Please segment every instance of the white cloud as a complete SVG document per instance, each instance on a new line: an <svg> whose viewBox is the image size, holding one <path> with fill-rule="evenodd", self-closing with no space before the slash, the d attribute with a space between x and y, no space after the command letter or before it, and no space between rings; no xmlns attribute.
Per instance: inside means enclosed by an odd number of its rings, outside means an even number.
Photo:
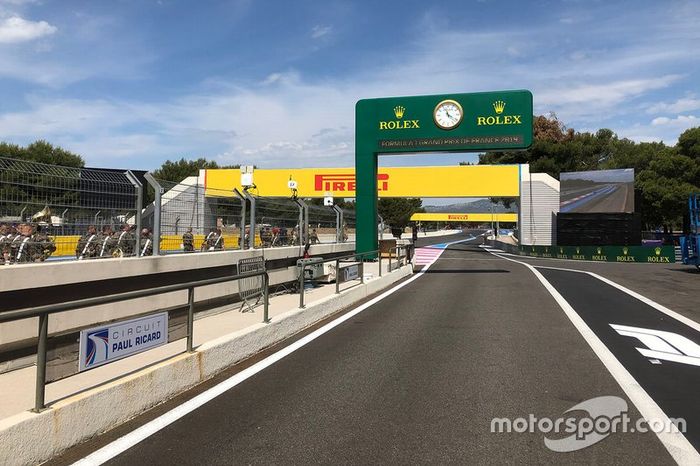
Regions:
<svg viewBox="0 0 700 466"><path fill-rule="evenodd" d="M700 99L692 97L686 97L677 100L671 103L660 102L652 105L645 111L650 114L668 113L672 113L676 114L700 109Z"/></svg>
<svg viewBox="0 0 700 466"><path fill-rule="evenodd" d="M26 20L18 16L14 16L0 21L0 43L16 43L29 41L53 34L57 31L56 27L51 25L45 21L39 21L37 22Z"/></svg>
<svg viewBox="0 0 700 466"><path fill-rule="evenodd" d="M653 119L651 124L654 126L668 126L683 130L700 125L700 119L692 115L679 115L674 118L662 117L658 117Z"/></svg>
<svg viewBox="0 0 700 466"><path fill-rule="evenodd" d="M328 25L329 26L316 25L312 28L311 33L311 37L314 39L318 39L329 34L332 30L332 26Z"/></svg>

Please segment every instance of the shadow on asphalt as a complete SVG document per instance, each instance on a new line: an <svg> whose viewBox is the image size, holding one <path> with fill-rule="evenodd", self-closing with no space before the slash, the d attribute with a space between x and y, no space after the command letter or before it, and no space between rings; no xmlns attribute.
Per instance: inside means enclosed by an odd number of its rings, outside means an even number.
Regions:
<svg viewBox="0 0 700 466"><path fill-rule="evenodd" d="M497 269L467 269L469 270L461 269L442 269L436 270L432 269L428 269L424 274L443 273L465 273L469 274L492 273L511 273L507 270Z"/></svg>
<svg viewBox="0 0 700 466"><path fill-rule="evenodd" d="M672 271L675 272L679 272L700 275L700 269L697 268L693 266L687 266L687 268L667 268L666 270Z"/></svg>

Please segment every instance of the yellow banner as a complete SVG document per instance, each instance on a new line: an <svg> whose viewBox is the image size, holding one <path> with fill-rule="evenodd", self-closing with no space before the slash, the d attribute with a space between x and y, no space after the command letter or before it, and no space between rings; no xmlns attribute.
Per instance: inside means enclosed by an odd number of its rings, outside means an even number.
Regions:
<svg viewBox="0 0 700 466"><path fill-rule="evenodd" d="M411 221L462 222L476 222L485 223L493 221L504 222L517 222L517 213L451 213L416 213L411 216Z"/></svg>
<svg viewBox="0 0 700 466"><path fill-rule="evenodd" d="M520 165L476 165L471 166L416 167L390 167L380 168L378 174L378 193L381 197L519 197ZM298 196L306 198L323 197L328 193L335 197L355 198L355 181L354 168L306 168L302 169L259 169L254 171L253 181L256 186L251 192L256 195L266 197L291 197L291 190L287 187L290 179L297 182ZM239 169L208 169L205 174L206 196L230 197L234 188L242 189L240 182L241 174Z"/></svg>

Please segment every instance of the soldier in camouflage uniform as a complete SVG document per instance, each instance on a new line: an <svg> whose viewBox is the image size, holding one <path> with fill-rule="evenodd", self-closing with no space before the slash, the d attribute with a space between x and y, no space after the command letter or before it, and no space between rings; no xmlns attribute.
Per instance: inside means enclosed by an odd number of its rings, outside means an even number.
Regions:
<svg viewBox="0 0 700 466"><path fill-rule="evenodd" d="M189 227L182 237L183 250L186 252L193 252L194 250L194 238L192 233L192 229L193 228Z"/></svg>
<svg viewBox="0 0 700 466"><path fill-rule="evenodd" d="M153 245L152 236L148 228L143 228L141 232L140 243L140 256L153 256Z"/></svg>
<svg viewBox="0 0 700 466"><path fill-rule="evenodd" d="M118 257L126 257L134 255L135 244L135 240L134 235L131 230L131 226L125 223L122 227L121 232L117 235L116 244L116 248L113 254Z"/></svg>
<svg viewBox="0 0 700 466"><path fill-rule="evenodd" d="M202 250L212 251L217 250L222 250L224 247L224 242L223 238L221 234L221 230L214 228L207 236L202 246Z"/></svg>
<svg viewBox="0 0 700 466"><path fill-rule="evenodd" d="M10 227L5 224L0 224L0 265L4 265L5 263L9 263L9 246L8 246L6 255L6 245L10 243L12 239L12 235L10 235Z"/></svg>
<svg viewBox="0 0 700 466"><path fill-rule="evenodd" d="M117 243L117 239L113 233L111 226L106 225L102 227L102 231L98 238L99 252L99 257L111 257L116 248Z"/></svg>
<svg viewBox="0 0 700 466"><path fill-rule="evenodd" d="M34 227L35 233L33 237L33 247L32 256L35 262L44 262L52 253L56 251L56 247L53 240L48 236L41 225Z"/></svg>
<svg viewBox="0 0 700 466"><path fill-rule="evenodd" d="M80 238L75 251L77 259L80 260L98 257L99 253L99 243L96 228L94 225L89 225L87 233Z"/></svg>
<svg viewBox="0 0 700 466"><path fill-rule="evenodd" d="M10 227L8 235L7 235L4 243L3 254L5 258L5 263L8 265L14 263L18 247L23 238L20 233L19 229L21 225L17 226L13 226Z"/></svg>
<svg viewBox="0 0 700 466"><path fill-rule="evenodd" d="M28 224L22 224L20 229L21 239L15 242L15 251L14 259L16 263L44 262L57 248L54 244L44 232L40 230L35 233L35 226Z"/></svg>

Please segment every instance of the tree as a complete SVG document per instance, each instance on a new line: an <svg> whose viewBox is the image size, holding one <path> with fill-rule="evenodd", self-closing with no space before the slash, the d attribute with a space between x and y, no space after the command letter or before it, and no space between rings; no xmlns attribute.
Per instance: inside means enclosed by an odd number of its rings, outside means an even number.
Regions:
<svg viewBox="0 0 700 466"><path fill-rule="evenodd" d="M695 159L700 164L700 127L696 127L687 130L680 135L678 141L676 148L681 155Z"/></svg>
<svg viewBox="0 0 700 466"><path fill-rule="evenodd" d="M82 157L78 155L51 144L43 140L38 140L24 147L4 142L0 143L0 157L4 157L24 160L53 165L81 168L84 167L85 163Z"/></svg>
<svg viewBox="0 0 700 466"><path fill-rule="evenodd" d="M153 176L157 179L178 183L190 176L197 176L200 169L215 169L220 168L215 161L209 161L203 158L199 158L195 160L189 160L182 158L177 161L166 160L159 168L153 171ZM240 166L233 166L230 168L237 168Z"/></svg>
<svg viewBox="0 0 700 466"><path fill-rule="evenodd" d="M378 213L383 219L385 224L392 228L392 234L395 231L402 231L410 222L410 217L415 213L426 211L422 207L422 200L419 198L381 198L378 202ZM394 235L400 238L400 233Z"/></svg>

